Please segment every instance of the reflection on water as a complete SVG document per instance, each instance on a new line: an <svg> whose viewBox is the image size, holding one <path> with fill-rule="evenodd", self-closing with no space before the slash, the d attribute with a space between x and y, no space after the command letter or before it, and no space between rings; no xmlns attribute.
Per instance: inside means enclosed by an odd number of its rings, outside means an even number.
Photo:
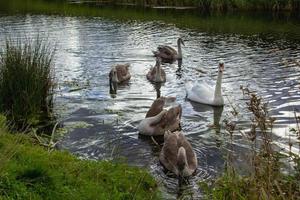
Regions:
<svg viewBox="0 0 300 200"><path fill-rule="evenodd" d="M213 121L211 127L213 127L216 131L216 133L219 133L221 128L220 120L221 120L222 115L224 107L222 106L212 106L201 104L194 102L190 101L190 103L195 111L198 112L204 113L207 112L212 112L213 114Z"/></svg>
<svg viewBox="0 0 300 200"><path fill-rule="evenodd" d="M162 97L161 96L161 91L160 90L162 86L164 83L160 83L159 82L155 83L151 83L155 89L156 93L156 98Z"/></svg>
<svg viewBox="0 0 300 200"><path fill-rule="evenodd" d="M247 101L240 91L240 85L248 86L255 90L269 102L272 115L277 118L274 139L278 145L284 147L291 138L293 142L295 138L289 136L288 131L295 123L293 110L300 107L299 79L300 75L300 44L282 40L265 40L258 35L251 37L247 37L231 34L213 34L177 28L172 25L154 22L139 22L135 21L123 22L110 21L98 18L46 16L0 16L0 42L9 35L16 37L35 37L38 33L56 44L57 49L55 58L56 70L56 79L59 85L55 104L55 110L69 132L60 143L60 148L67 149L81 157L93 159L107 159L120 156L125 157L129 164L148 167L160 184L166 199L175 199L178 192L191 195L195 198L202 197L196 182L205 181L221 172L224 164L224 155L227 151L228 142L223 123L223 119L232 118L231 112L233 105L240 115L232 119L238 122L238 126L243 129L249 128L250 117L246 110L245 102ZM195 149L199 162L197 174L189 180L190 184L183 191L179 187L176 179L165 174L158 160L159 148L150 138L142 138L138 135L137 126L148 110L154 100L160 96L175 96L183 108L182 123L182 130ZM225 61L226 68L223 79L223 90L226 105L222 108L212 107L187 101L184 85L187 80L209 79L215 82L217 74L217 66L220 59ZM165 84L151 84L146 78L146 74L154 61L151 50L155 49L160 44L172 45L179 36L183 37L186 46L182 49L184 58L176 63L162 66L168 76ZM128 83L117 86L117 91L110 91L108 76L111 66L118 63L130 63L131 79ZM246 153L249 145L240 134L236 132L235 143L230 148L241 164L247 163ZM79 122L84 122L85 126L81 128L75 125Z"/></svg>
<svg viewBox="0 0 300 200"><path fill-rule="evenodd" d="M181 70L182 63L182 59L178 59L178 67L176 71L177 79L181 79L182 75L182 68Z"/></svg>

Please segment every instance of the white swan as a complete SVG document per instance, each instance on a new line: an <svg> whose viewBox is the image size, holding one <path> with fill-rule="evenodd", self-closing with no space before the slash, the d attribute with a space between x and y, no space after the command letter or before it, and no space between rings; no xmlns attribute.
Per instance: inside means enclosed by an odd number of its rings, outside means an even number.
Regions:
<svg viewBox="0 0 300 200"><path fill-rule="evenodd" d="M196 155L191 145L184 135L180 132L176 131L177 132L172 133L169 131L167 131L164 136L164 144L162 150L160 154L159 159L163 166L174 173L180 178L181 177L186 177L190 176L194 173L197 168L198 163Z"/></svg>
<svg viewBox="0 0 300 200"><path fill-rule="evenodd" d="M206 104L214 106L223 106L224 104L224 99L223 99L221 86L222 82L222 77L224 69L224 63L220 61L219 65L218 74L216 83L215 87L214 87L210 85L205 81L199 81L193 85L193 83L189 82L186 84L187 98L191 100L199 103Z"/></svg>

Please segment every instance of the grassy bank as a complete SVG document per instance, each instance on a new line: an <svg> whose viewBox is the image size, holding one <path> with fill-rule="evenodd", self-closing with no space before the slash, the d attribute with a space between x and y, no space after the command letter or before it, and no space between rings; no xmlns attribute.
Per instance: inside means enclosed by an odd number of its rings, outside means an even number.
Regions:
<svg viewBox="0 0 300 200"><path fill-rule="evenodd" d="M34 144L34 141L29 136L21 134L9 134L4 127L5 121L4 117L0 115L0 199L91 199L159 199L159 193L155 181L146 171L136 167L130 167L126 164L122 163L106 161L97 162L93 161L80 160L66 152L55 151L49 152L39 146Z"/></svg>
<svg viewBox="0 0 300 200"><path fill-rule="evenodd" d="M272 136L272 128L276 119L269 115L267 104L258 96L247 89L242 90L250 100L247 103L248 109L253 115L251 126L247 132L238 130L234 122L226 121L226 128L231 140L232 145L234 142L234 132L238 131L248 140L252 148L249 155L248 159L249 167L242 172L234 164L234 156L229 152L227 159L227 164L224 172L222 176L215 180L210 184L204 183L200 183L200 187L206 192L206 199L222 200L237 200L250 199L257 200L261 199L266 200L300 200L300 156L290 152L284 155L273 145ZM300 140L300 135L299 124L300 116L295 116L296 128L291 130L291 136L296 137ZM297 145L300 141L294 143L290 142L289 146Z"/></svg>

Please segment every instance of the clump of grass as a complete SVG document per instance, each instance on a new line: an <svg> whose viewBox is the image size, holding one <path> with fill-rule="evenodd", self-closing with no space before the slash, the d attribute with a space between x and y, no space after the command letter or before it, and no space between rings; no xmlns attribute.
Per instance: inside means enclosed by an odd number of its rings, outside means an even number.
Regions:
<svg viewBox="0 0 300 200"><path fill-rule="evenodd" d="M160 194L157 183L151 175L144 169L129 166L123 161L99 161L81 160L67 152L59 151L56 150L49 152L44 148L34 143L34 139L27 134L11 134L0 124L0 199L44 199L52 200L63 199L67 200L82 199L147 199L160 199ZM5 118L0 114L0 122L5 122Z"/></svg>
<svg viewBox="0 0 300 200"><path fill-rule="evenodd" d="M222 176L217 179L210 185L204 183L200 183L200 187L205 191L207 199L273 199L280 199L284 200L291 199L300 199L300 181L299 177L300 171L300 159L298 155L291 153L287 156L285 156L276 151L272 144L272 129L275 119L269 115L267 103L263 102L263 99L253 92L246 88L242 88L244 94L246 94L249 98L249 102L247 102L247 108L253 115L251 127L248 133L241 132L243 136L245 136L252 145L251 155L250 157L251 165L248 172L248 175L240 175L232 163L232 157L229 153L227 160L225 170ZM294 173L287 173L281 170L286 166L280 161L283 159L293 160L294 164ZM226 122L227 126L226 129L231 136L235 130L236 132L236 126L230 126L231 122Z"/></svg>
<svg viewBox="0 0 300 200"><path fill-rule="evenodd" d="M53 92L54 86L53 63L52 61L54 53L47 42L38 37L36 40L20 40L14 41L8 38L5 46L2 50L0 56L0 112L5 113L16 129L23 130L29 126L36 125L50 118L53 106Z"/></svg>

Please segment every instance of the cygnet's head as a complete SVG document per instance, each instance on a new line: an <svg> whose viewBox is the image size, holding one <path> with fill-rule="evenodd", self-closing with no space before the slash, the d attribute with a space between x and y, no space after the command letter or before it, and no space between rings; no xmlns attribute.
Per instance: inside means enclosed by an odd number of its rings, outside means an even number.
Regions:
<svg viewBox="0 0 300 200"><path fill-rule="evenodd" d="M181 45L185 46L184 41L183 42L182 38L178 38L178 42L177 40L178 44L183 44Z"/></svg>

